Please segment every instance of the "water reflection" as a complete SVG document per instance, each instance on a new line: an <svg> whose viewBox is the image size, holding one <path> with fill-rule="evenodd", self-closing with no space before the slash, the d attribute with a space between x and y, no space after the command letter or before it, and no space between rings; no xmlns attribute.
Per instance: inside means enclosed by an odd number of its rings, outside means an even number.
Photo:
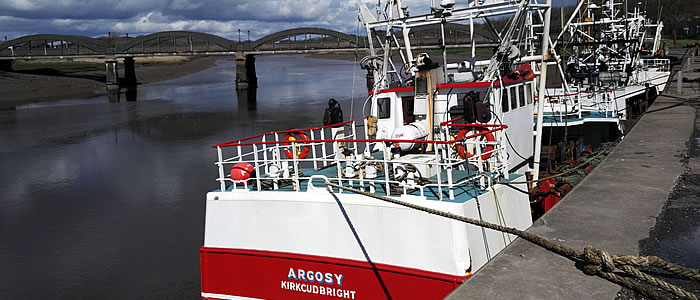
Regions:
<svg viewBox="0 0 700 300"><path fill-rule="evenodd" d="M122 99L129 102L137 101L138 93L137 86L130 86L124 87L107 88L107 97L109 103L116 103L121 102Z"/></svg>
<svg viewBox="0 0 700 300"><path fill-rule="evenodd" d="M148 298L199 298L199 248L203 243L204 199L206 192L216 188L216 152L211 145L268 131L320 125L329 98L338 99L348 113L353 94L357 101L354 107L359 111L366 96L363 71L354 72L352 62L322 60L277 56L256 59L259 90L235 91L235 62L220 60L215 68L171 81L139 85L137 89L124 89L110 97L107 93L96 98L32 104L17 110L0 112L0 204L0 298L16 299L21 298L72 299L79 298Z"/></svg>
<svg viewBox="0 0 700 300"><path fill-rule="evenodd" d="M242 120L247 120L251 112L256 110L257 106L257 88L249 88L247 89L236 89L237 98L238 106L238 118Z"/></svg>
<svg viewBox="0 0 700 300"><path fill-rule="evenodd" d="M210 113L204 114L200 113L163 115L145 119L141 118L129 121L127 127L131 132L143 137L156 140L168 141L181 140L194 140L213 135L230 127L237 119L229 112L220 112L218 113Z"/></svg>

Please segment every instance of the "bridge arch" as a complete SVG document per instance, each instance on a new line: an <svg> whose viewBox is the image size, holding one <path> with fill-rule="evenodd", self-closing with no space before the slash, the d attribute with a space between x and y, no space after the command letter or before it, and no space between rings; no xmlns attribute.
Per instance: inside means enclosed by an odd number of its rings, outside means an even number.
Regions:
<svg viewBox="0 0 700 300"><path fill-rule="evenodd" d="M40 42L34 46L43 45L42 49L43 53L37 53L35 50L35 55L49 55L49 49L51 49L51 55L57 55L68 54L63 51L72 48L79 52L81 48L88 49L94 53L103 53L107 47L107 43L98 39L83 36L71 35L45 34L35 34L21 37L1 43L0 44L0 53L11 52L8 56L19 55L32 55L32 42ZM60 42L60 51L56 50L53 43ZM64 42L66 42L66 47L64 50ZM51 46L47 45L51 42Z"/></svg>
<svg viewBox="0 0 700 300"><path fill-rule="evenodd" d="M158 47L160 47L160 39L172 39L173 50L184 49L187 51L197 51L202 50L209 51L209 48L212 44L229 51L233 51L242 50L242 43L234 41L212 34L188 31L166 31L140 36L132 39L126 44L118 48L116 52L119 53L127 53L132 49L138 46L144 47L144 44L148 42L156 41ZM187 44L182 47L178 48L177 41L178 38L187 40ZM194 46L196 40L200 41L206 44L206 48L202 45L198 48Z"/></svg>
<svg viewBox="0 0 700 300"><path fill-rule="evenodd" d="M348 34L333 30L321 28L306 27L302 28L289 29L270 34L254 41L250 47L250 50L255 50L266 44L284 39L293 36L304 35L308 34L315 35L324 35L338 38L341 40L348 42L353 45L362 46L364 39Z"/></svg>

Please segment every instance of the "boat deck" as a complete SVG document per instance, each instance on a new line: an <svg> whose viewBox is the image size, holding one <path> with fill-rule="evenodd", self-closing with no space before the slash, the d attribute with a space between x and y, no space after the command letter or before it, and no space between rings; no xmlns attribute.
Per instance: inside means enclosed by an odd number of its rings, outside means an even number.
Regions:
<svg viewBox="0 0 700 300"><path fill-rule="evenodd" d="M619 118L609 113L599 112L587 112L578 117L562 118L555 114L551 113L545 113L543 120L543 126L548 127L557 127L574 126L581 125L587 123L600 123L602 122L615 123L619 122Z"/></svg>
<svg viewBox="0 0 700 300"><path fill-rule="evenodd" d="M476 175L476 171L456 170L452 170L453 182L466 181L453 187L454 195L454 199L449 199L449 187L426 186L423 190L423 195L427 200L444 201L458 203L462 203L486 193L490 190L483 190L478 182L467 181ZM338 173L338 168L333 166L320 170L316 170L312 168L301 168L305 177L309 177L317 175L323 176L337 183ZM421 196L421 191L418 189L406 189L392 190L390 194L387 191L387 185L375 183L376 194L386 196L386 195L397 196L404 194L417 196ZM286 185L282 185L273 191L296 192L305 192L308 188L309 178L301 178L299 181L299 189L296 188L296 184L292 183ZM367 182L361 183L359 179L351 179L345 178L341 180L342 185L351 188L369 190L370 184ZM524 181L524 175L518 174L509 174L507 178L499 178L498 182L507 182ZM257 191L255 180L251 180L250 184L246 187L248 191L264 192L267 190ZM312 178L314 186L319 187L323 187L323 180L320 178ZM428 181L435 182L439 179L436 175L427 179ZM381 181L384 180L384 175L380 173L375 180ZM440 177L444 181L447 175L443 169ZM231 185L227 187L227 191L233 191L235 186ZM263 181L272 179L264 175L260 180ZM212 192L218 192L221 190L217 189ZM242 189L240 186L235 189ZM439 194L442 193L442 200ZM393 182L391 186L396 186Z"/></svg>

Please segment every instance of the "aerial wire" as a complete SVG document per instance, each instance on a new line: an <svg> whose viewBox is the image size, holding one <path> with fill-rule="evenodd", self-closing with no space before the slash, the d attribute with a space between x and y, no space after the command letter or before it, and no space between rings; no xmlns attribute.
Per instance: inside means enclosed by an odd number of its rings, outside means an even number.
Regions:
<svg viewBox="0 0 700 300"><path fill-rule="evenodd" d="M356 79L356 70L358 62L357 57L357 52L359 41L359 29L360 23L358 18L358 20L355 35L356 36L355 47L354 55L353 74L353 81L351 93L351 101L350 116L350 120L354 120L354 104L355 100L354 96Z"/></svg>

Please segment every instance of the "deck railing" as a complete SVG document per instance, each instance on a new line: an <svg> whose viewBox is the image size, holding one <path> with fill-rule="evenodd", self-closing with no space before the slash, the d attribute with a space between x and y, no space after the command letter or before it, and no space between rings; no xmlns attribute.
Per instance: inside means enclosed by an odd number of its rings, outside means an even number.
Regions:
<svg viewBox="0 0 700 300"><path fill-rule="evenodd" d="M657 68L658 71L670 71L670 65L671 67L670 59L663 59L656 58L652 59L642 59L640 60L644 67L648 68L652 67L653 68Z"/></svg>
<svg viewBox="0 0 700 300"><path fill-rule="evenodd" d="M567 87L558 88L553 90L554 94L550 95L546 95L554 118L558 118L560 122L564 123L566 118L570 117L569 108L581 119L583 112L595 112L603 114L606 117L617 117L620 110L614 96L614 90L604 86L586 83L568 83ZM564 84L560 82L547 84ZM562 93L565 89L569 93Z"/></svg>
<svg viewBox="0 0 700 300"><path fill-rule="evenodd" d="M300 192L305 189L313 189L313 179L322 178L338 184L354 187L374 193L383 191L386 195L417 194L423 196L436 194L439 201L446 197L454 200L456 187L462 184L474 184L484 190L490 187L494 179L508 175L507 157L500 132L508 126L497 124L457 124L458 118L441 124L439 136L443 140L363 139L357 139L354 120L324 127L276 131L214 145L217 150L220 191L283 190ZM395 143L406 143L433 144L432 151L413 156L397 156L390 151ZM225 173L238 164L249 165L252 170L249 178L235 179ZM450 128L460 129L465 128L475 129L476 133L469 134L458 140L450 140ZM458 146L474 150L470 157L464 159L456 155ZM489 134L495 136L493 141L483 139ZM292 140L288 136L300 137L302 133L305 138ZM461 171L459 175L455 175L456 169Z"/></svg>

